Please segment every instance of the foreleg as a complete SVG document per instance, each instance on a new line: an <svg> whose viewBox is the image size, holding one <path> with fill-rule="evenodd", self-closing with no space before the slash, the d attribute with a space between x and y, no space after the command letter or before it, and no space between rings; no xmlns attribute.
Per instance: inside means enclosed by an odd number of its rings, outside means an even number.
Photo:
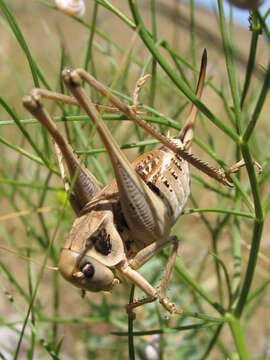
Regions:
<svg viewBox="0 0 270 360"><path fill-rule="evenodd" d="M64 158L72 180L74 181L74 190L75 196L71 196L71 204L75 212L78 214L81 209L100 191L100 185L96 179L80 162L70 145L66 141L57 128L51 117L42 104L42 99L48 99L62 102L67 104L78 105L77 101L72 97L42 89L33 89L29 96L24 97L23 102L25 107L45 128L51 136L57 147L56 151L61 173L66 190L67 188L67 183L63 166L62 158Z"/></svg>
<svg viewBox="0 0 270 360"><path fill-rule="evenodd" d="M182 314L182 309L177 309L170 299L167 296L167 290L169 281L175 262L179 245L179 241L176 236L172 236L172 237L158 241L155 243L150 245L143 249L130 261L128 265L126 263L118 265L118 269L130 280L146 293L147 297L144 299L140 299L131 304L127 304L127 310L130 311L135 308L158 299L161 304L171 313L176 314ZM173 248L170 255L163 274L160 286L157 290L149 284L147 280L135 270L140 267L159 252L166 246L170 244L173 241Z"/></svg>

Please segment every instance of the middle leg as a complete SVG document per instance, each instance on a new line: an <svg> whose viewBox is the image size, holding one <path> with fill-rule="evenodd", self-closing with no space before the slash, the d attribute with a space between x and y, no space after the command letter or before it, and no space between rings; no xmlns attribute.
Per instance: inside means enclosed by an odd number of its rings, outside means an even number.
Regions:
<svg viewBox="0 0 270 360"><path fill-rule="evenodd" d="M158 288L158 297L160 302L164 307L169 308L170 313L182 314L184 310L180 309L176 309L174 305L169 299L167 296L168 286L172 273L179 247L180 243L178 238L175 236L173 240L173 247L170 254L163 273L161 282Z"/></svg>

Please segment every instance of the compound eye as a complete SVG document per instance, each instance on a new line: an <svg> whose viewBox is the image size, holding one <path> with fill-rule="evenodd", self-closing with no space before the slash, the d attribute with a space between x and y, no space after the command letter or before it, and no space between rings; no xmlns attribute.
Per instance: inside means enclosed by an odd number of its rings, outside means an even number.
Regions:
<svg viewBox="0 0 270 360"><path fill-rule="evenodd" d="M84 264L82 268L81 267L81 272L83 273L86 278L90 279L94 276L95 270L94 266L89 262L85 264Z"/></svg>

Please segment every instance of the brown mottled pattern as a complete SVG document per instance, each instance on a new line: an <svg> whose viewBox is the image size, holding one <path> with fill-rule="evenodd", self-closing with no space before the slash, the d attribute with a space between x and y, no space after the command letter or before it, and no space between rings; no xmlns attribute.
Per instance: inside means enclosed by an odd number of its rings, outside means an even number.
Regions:
<svg viewBox="0 0 270 360"><path fill-rule="evenodd" d="M165 147L161 147L160 149L154 150L146 153L134 161L135 170L139 174L149 187L153 191L160 197L168 209L168 213L173 223L175 222L181 213L189 195L190 190L189 187L189 170L187 162Z"/></svg>

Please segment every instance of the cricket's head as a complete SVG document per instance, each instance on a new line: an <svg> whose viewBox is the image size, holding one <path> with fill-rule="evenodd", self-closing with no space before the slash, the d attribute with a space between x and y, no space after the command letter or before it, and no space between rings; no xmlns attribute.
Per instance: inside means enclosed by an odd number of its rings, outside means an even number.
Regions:
<svg viewBox="0 0 270 360"><path fill-rule="evenodd" d="M87 255L82 255L70 249L62 249L59 264L59 271L63 277L74 285L86 291L98 292L99 291L110 291L118 280L115 277L114 273L111 269L92 257Z"/></svg>
<svg viewBox="0 0 270 360"><path fill-rule="evenodd" d="M103 209L99 211L92 210L91 212L81 216L76 219L70 232L67 237L61 252L59 264L59 271L63 277L74 285L87 291L107 291L111 290L116 281L113 269L118 263L122 261L125 255L122 241L120 236L114 225L112 211Z"/></svg>

